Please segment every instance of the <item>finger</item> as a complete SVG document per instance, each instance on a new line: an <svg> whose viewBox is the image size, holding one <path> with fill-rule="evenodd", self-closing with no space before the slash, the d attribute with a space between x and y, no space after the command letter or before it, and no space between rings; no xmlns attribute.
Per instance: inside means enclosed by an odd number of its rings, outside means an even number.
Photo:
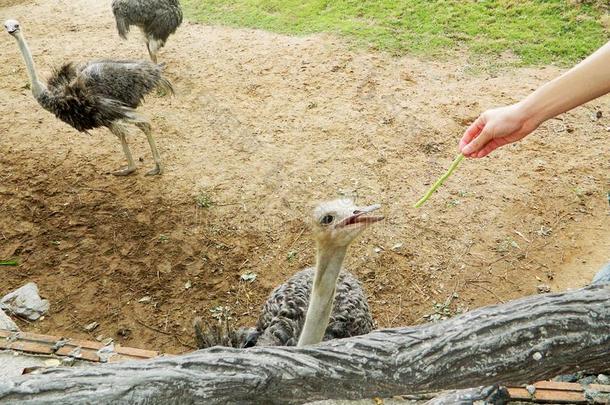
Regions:
<svg viewBox="0 0 610 405"><path fill-rule="evenodd" d="M507 144L512 143L504 138L496 138L498 139L493 139L478 152L477 153L477 157L484 157L496 149Z"/></svg>
<svg viewBox="0 0 610 405"><path fill-rule="evenodd" d="M472 154L482 149L492 138L491 130L486 125L477 137L475 138L462 149L462 153L467 154Z"/></svg>
<svg viewBox="0 0 610 405"><path fill-rule="evenodd" d="M481 132L485 125L482 116L479 116L466 130L463 135L459 143L459 148L462 152L464 147L468 144Z"/></svg>

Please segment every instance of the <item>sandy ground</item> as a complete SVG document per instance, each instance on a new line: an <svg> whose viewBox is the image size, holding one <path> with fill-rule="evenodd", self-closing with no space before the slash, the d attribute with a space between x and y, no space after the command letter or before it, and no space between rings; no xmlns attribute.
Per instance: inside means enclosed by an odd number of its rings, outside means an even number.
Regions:
<svg viewBox="0 0 610 405"><path fill-rule="evenodd" d="M584 286L610 256L609 159L610 98L604 98L548 123L526 141L504 149L483 160L465 162L440 191L419 211L410 207L454 158L458 138L466 125L484 108L513 102L561 71L557 68L512 70L490 76L465 62L466 58L437 62L356 51L331 36L289 37L253 30L241 30L184 23L160 55L177 92L175 98L151 96L140 110L151 117L167 173L153 179L142 175L153 165L145 138L135 131L129 142L141 170L129 178L116 178L107 173L125 164L119 142L106 130L94 130L90 136L77 132L38 106L26 87L27 75L13 38L2 32L0 41L0 259L20 258L20 267L0 267L0 295L33 280L51 303L51 313L38 323L17 322L24 330L86 338L112 337L120 343L178 353L192 349L192 316L210 317L214 306L229 306L238 325L252 325L269 291L292 274L314 260L307 222L314 202L348 195L363 203L381 203L387 219L351 247L346 266L363 281L379 327L410 325L426 321L424 317L445 307L451 313L536 293L541 283L555 290ZM146 50L135 34L126 42L118 39L108 1L87 0L22 2L1 0L0 18L19 18L40 71L45 75L62 62L102 58L145 58ZM196 198L204 195L216 203L210 208L197 207ZM256 272L255 282L240 281L241 273ZM101 326L87 333L83 326L95 321Z"/></svg>

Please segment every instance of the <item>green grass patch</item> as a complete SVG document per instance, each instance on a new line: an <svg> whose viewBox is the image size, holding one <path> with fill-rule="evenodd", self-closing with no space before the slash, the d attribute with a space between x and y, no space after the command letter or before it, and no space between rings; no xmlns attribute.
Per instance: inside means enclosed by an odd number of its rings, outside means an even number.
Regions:
<svg viewBox="0 0 610 405"><path fill-rule="evenodd" d="M509 51L517 56L516 65L535 65L552 63L567 64L580 60L607 41L608 1L580 0L392 0L182 0L188 18L203 23L255 28L295 35L325 32L343 35L359 44L398 55L411 54L439 57L447 54L447 50L493 56Z"/></svg>

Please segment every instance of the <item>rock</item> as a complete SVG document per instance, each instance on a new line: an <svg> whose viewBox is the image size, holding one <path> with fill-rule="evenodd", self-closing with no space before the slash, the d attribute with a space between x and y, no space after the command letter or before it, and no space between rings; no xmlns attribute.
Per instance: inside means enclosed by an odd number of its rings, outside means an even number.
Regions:
<svg viewBox="0 0 610 405"><path fill-rule="evenodd" d="M7 315L0 309L0 330L4 330L15 331L17 332L20 331L18 327L11 318Z"/></svg>
<svg viewBox="0 0 610 405"><path fill-rule="evenodd" d="M50 306L48 300L42 299L40 298L37 285L33 282L25 285L3 297L0 301L0 309L4 309L11 313L18 315L33 321L38 320L40 317L48 312Z"/></svg>
<svg viewBox="0 0 610 405"><path fill-rule="evenodd" d="M99 323L97 322L93 322L89 324L85 326L84 325L84 330L88 332L91 332L96 329L99 325Z"/></svg>
<svg viewBox="0 0 610 405"><path fill-rule="evenodd" d="M62 357L61 364L64 366L70 366L74 365L75 361L76 360L72 357L64 357L63 359Z"/></svg>
<svg viewBox="0 0 610 405"><path fill-rule="evenodd" d="M551 291L551 287L545 284L541 284L537 286L538 293L547 293Z"/></svg>
<svg viewBox="0 0 610 405"><path fill-rule="evenodd" d="M564 382L575 382L578 380L578 376L574 374L563 374L565 375L560 375L554 378L553 377L553 381Z"/></svg>
<svg viewBox="0 0 610 405"><path fill-rule="evenodd" d="M586 376L578 380L578 382L582 385L589 385L594 383L596 379L596 377L592 375L588 376Z"/></svg>
<svg viewBox="0 0 610 405"><path fill-rule="evenodd" d="M526 385L526 389L530 395L534 395L536 391L536 387L533 385Z"/></svg>
<svg viewBox="0 0 610 405"><path fill-rule="evenodd" d="M150 303L152 300L153 299L149 296L145 296L138 300L139 303Z"/></svg>
<svg viewBox="0 0 610 405"><path fill-rule="evenodd" d="M46 360L45 361L44 363L45 367L56 367L60 365L61 363L62 362L58 359L53 358Z"/></svg>
<svg viewBox="0 0 610 405"><path fill-rule="evenodd" d="M96 351L101 363L107 363L110 359L112 356L116 355L116 354L113 342Z"/></svg>
<svg viewBox="0 0 610 405"><path fill-rule="evenodd" d="M608 263L607 265L600 270L598 272L594 277L591 283L591 284L595 284L610 283L610 263Z"/></svg>
<svg viewBox="0 0 610 405"><path fill-rule="evenodd" d="M604 385L609 385L610 383L610 377L604 374L599 374L597 378L598 383Z"/></svg>

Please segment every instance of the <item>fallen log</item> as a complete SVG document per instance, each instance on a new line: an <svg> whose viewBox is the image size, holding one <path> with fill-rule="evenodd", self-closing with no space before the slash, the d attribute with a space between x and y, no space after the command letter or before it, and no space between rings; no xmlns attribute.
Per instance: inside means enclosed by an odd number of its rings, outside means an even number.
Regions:
<svg viewBox="0 0 610 405"><path fill-rule="evenodd" d="M406 328L378 330L363 336L326 342L305 348L285 347L238 349L216 347L179 356L85 368L50 369L40 374L0 381L0 402L37 403L122 403L126 404L203 403L208 404L247 403L301 403L321 399L355 399L496 385L518 385L549 378L562 373L580 371L595 373L605 370L610 362L610 283L565 292L532 296L499 305L485 307L442 322Z"/></svg>

